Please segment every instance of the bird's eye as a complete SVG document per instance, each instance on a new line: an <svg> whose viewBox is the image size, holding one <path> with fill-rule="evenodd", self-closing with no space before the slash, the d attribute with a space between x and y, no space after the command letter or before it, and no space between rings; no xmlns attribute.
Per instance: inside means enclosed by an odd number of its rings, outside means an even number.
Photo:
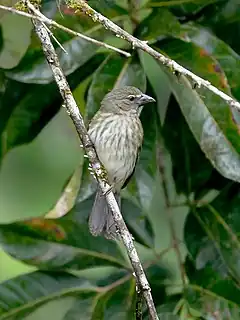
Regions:
<svg viewBox="0 0 240 320"><path fill-rule="evenodd" d="M135 97L134 95L129 95L128 98L130 101L134 101Z"/></svg>

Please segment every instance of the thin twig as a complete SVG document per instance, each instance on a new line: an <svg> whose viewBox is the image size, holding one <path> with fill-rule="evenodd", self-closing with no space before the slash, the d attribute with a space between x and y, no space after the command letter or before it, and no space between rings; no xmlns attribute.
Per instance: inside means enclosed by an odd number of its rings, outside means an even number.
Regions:
<svg viewBox="0 0 240 320"><path fill-rule="evenodd" d="M68 53L65 49L57 39L49 28L48 28L44 22L42 22L45 28L48 32L49 34L53 39L65 53L68 54Z"/></svg>
<svg viewBox="0 0 240 320"><path fill-rule="evenodd" d="M52 71L65 105L67 112L72 120L81 141L84 147L85 152L88 157L94 173L101 189L104 194L106 194L106 200L112 211L114 220L118 231L126 248L130 260L138 283L146 301L149 310L150 318L153 320L158 320L157 314L151 293L151 289L145 274L137 252L133 242L132 236L129 232L123 219L116 200L112 192L109 192L110 187L105 179L105 171L97 156L96 152L85 127L84 122L66 79L60 66L59 60L47 31L41 22L33 18L33 24L35 28L35 31L41 42L46 59ZM25 0L25 2L28 7L30 12L33 13L32 6L29 0Z"/></svg>
<svg viewBox="0 0 240 320"><path fill-rule="evenodd" d="M66 27L50 19L45 16L38 10L37 10L33 5L31 9L32 9L35 15L24 12L11 7L0 5L0 9L11 12L12 13L24 16L28 18L35 19L51 26L53 26L66 32L73 35L81 38L85 40L93 43L99 46L101 46L119 53L127 57L131 57L131 54L125 51L105 43L89 37L73 30Z"/></svg>
<svg viewBox="0 0 240 320"><path fill-rule="evenodd" d="M35 19L37 18L31 14L21 11L11 7L3 6L5 5L0 5L0 9L5 10L3 11L8 11L14 14L17 14L28 18Z"/></svg>
<svg viewBox="0 0 240 320"><path fill-rule="evenodd" d="M98 22L103 25L106 29L111 31L117 36L131 43L133 49L140 49L146 52L154 58L159 61L165 66L171 70L176 72L187 77L192 80L193 87L204 87L206 88L221 98L231 106L236 108L236 109L240 110L240 104L239 102L215 87L209 81L205 80L183 67L173 60L165 56L147 45L146 41L142 41L128 33L109 19L90 7L86 1L82 0L65 0L68 6L76 10L80 10L87 15L91 17L94 22Z"/></svg>

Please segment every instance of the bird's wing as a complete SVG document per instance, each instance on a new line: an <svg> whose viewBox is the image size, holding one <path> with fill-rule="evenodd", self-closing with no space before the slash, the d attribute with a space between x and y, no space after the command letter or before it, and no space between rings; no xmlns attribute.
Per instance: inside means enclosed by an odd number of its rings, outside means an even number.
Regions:
<svg viewBox="0 0 240 320"><path fill-rule="evenodd" d="M123 184L122 189L124 189L127 185L131 179L135 171L136 166L139 156L141 149L141 147L139 147L138 152L135 163L133 170L130 175L129 175L125 181L124 186Z"/></svg>

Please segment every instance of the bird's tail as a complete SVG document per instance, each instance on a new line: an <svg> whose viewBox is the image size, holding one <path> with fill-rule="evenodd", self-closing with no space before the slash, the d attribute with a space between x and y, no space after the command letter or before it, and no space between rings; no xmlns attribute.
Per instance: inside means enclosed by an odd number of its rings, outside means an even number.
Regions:
<svg viewBox="0 0 240 320"><path fill-rule="evenodd" d="M93 206L89 219L89 228L92 235L97 236L101 234L102 234L108 239L115 239L117 238L117 234L115 225L111 209L109 208L105 197L102 193L101 190L98 189ZM114 195L117 201L119 206L120 206L120 195L116 193L114 193Z"/></svg>

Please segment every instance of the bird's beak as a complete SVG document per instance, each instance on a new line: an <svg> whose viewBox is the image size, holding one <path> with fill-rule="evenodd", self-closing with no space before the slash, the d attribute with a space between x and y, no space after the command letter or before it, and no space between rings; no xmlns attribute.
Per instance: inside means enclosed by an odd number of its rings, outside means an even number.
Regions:
<svg viewBox="0 0 240 320"><path fill-rule="evenodd" d="M145 94L141 94L139 98L139 105L142 105L153 102L155 102L157 101L153 98Z"/></svg>

